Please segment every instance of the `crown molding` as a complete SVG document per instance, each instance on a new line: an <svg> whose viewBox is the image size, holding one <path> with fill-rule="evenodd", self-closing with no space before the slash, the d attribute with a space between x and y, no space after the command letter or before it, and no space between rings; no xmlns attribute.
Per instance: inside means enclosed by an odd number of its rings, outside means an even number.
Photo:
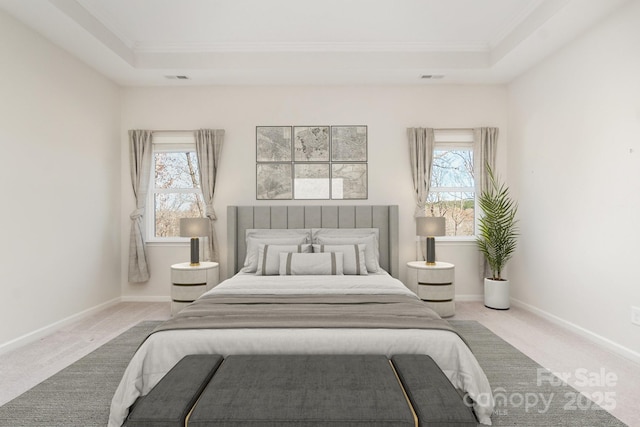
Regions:
<svg viewBox="0 0 640 427"><path fill-rule="evenodd" d="M133 52L146 53L223 53L236 52L240 53L249 52L471 52L488 53L489 45L483 42L458 42L444 43L422 42L385 42L381 43L365 42L237 42L207 43L203 42L181 43L143 43L137 42L132 45Z"/></svg>

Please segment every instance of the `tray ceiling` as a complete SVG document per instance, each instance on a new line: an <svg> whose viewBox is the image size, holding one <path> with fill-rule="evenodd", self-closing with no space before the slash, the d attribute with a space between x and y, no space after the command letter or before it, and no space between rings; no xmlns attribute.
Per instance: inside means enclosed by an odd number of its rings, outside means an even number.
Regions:
<svg viewBox="0 0 640 427"><path fill-rule="evenodd" d="M602 19L626 0L217 0L0 0L0 7L114 81L122 85L281 84L399 84L506 83Z"/></svg>

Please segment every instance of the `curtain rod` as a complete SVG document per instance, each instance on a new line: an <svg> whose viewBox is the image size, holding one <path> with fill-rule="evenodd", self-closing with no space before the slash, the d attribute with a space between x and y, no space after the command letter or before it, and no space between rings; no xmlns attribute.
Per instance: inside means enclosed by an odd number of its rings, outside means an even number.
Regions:
<svg viewBox="0 0 640 427"><path fill-rule="evenodd" d="M475 128L434 128L434 130L441 131L455 131L472 130Z"/></svg>

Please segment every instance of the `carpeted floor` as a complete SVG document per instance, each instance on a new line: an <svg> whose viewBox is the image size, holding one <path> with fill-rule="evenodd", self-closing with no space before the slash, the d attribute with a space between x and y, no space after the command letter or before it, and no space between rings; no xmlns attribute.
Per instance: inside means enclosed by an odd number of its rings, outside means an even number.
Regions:
<svg viewBox="0 0 640 427"><path fill-rule="evenodd" d="M624 424L580 395L571 387L551 381L546 371L539 371L539 365L475 321L451 321L468 342L486 373L497 401L496 412L492 418L494 426L574 426L579 427L626 426ZM83 358L0 408L0 427L82 427L103 426L107 424L110 402L129 359L145 336L159 322L142 322Z"/></svg>
<svg viewBox="0 0 640 427"><path fill-rule="evenodd" d="M0 427L79 427L106 426L107 424L111 400L129 360L143 339L159 322L141 322L88 355L44 381L15 399L0 407Z"/></svg>

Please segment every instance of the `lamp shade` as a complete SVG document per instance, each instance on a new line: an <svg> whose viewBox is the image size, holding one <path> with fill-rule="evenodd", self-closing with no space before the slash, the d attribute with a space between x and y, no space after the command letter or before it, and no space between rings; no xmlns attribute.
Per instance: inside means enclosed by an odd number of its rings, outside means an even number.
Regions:
<svg viewBox="0 0 640 427"><path fill-rule="evenodd" d="M445 217L417 217L416 220L416 235L421 236L444 236L446 231L445 226Z"/></svg>
<svg viewBox="0 0 640 427"><path fill-rule="evenodd" d="M209 229L209 224L210 222L208 218L180 218L180 237L194 237L207 236Z"/></svg>

